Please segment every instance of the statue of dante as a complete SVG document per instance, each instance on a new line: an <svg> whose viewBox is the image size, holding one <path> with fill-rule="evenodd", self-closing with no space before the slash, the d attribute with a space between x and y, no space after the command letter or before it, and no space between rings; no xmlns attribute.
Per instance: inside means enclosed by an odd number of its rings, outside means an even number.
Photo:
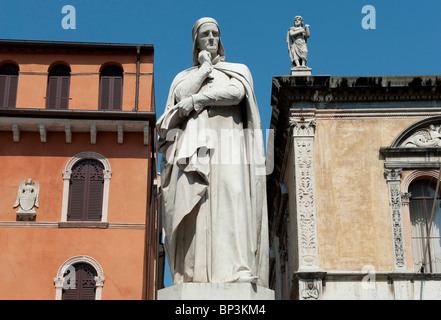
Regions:
<svg viewBox="0 0 441 320"><path fill-rule="evenodd" d="M260 117L254 93L251 74L245 65L225 62L225 52L221 41L218 23L213 18L201 18L194 24L192 32L193 44L193 67L179 73L172 82L164 114L158 120L157 124L159 152L163 154L161 161L161 183L163 198L165 249L174 283L192 282L213 283L246 282L268 287L268 226L264 154Z"/></svg>
<svg viewBox="0 0 441 320"><path fill-rule="evenodd" d="M293 67L307 67L307 57L308 53L307 44L307 40L310 36L309 25L303 26L303 18L300 16L296 16L294 19L294 27L289 28L287 35L287 39L288 49L292 64Z"/></svg>

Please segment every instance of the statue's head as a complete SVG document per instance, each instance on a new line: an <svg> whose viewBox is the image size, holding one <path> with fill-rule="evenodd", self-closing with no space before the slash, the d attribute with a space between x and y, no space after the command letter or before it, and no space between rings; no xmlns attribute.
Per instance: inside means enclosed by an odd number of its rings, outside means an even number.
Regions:
<svg viewBox="0 0 441 320"><path fill-rule="evenodd" d="M192 30L193 48L193 63L195 66L199 65L198 56L200 51L205 50L211 53L217 53L220 57L220 61L225 61L225 53L220 37L220 30L217 22L214 18L205 17L198 20L194 25Z"/></svg>
<svg viewBox="0 0 441 320"><path fill-rule="evenodd" d="M299 26L303 26L303 18L300 16L295 16L294 21L294 26L299 27Z"/></svg>

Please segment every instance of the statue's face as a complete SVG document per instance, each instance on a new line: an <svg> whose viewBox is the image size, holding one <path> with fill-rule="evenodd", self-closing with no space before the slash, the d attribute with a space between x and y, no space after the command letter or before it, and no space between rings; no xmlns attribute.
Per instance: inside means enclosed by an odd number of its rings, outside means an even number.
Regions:
<svg viewBox="0 0 441 320"><path fill-rule="evenodd" d="M213 23L205 23L200 26L198 31L197 42L198 47L200 51L205 50L213 54L218 53L219 38L220 39L219 35L219 31L217 25Z"/></svg>
<svg viewBox="0 0 441 320"><path fill-rule="evenodd" d="M302 24L302 19L300 18L295 18L294 23L294 24L296 27L300 27Z"/></svg>

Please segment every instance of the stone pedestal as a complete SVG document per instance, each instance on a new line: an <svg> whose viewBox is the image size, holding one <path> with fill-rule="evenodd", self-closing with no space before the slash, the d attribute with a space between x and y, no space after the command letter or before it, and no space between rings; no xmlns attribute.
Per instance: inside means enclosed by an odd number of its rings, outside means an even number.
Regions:
<svg viewBox="0 0 441 320"><path fill-rule="evenodd" d="M276 298L273 290L249 283L182 283L165 288L158 291L158 300L273 300Z"/></svg>
<svg viewBox="0 0 441 320"><path fill-rule="evenodd" d="M312 69L308 67L297 66L299 67L295 67L291 68L291 75L296 76L307 76L311 75L311 74Z"/></svg>

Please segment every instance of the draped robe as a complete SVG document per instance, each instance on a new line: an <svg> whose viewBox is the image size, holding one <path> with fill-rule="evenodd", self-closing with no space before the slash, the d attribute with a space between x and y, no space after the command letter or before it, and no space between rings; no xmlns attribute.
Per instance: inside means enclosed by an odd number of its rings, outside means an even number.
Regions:
<svg viewBox="0 0 441 320"><path fill-rule="evenodd" d="M187 69L176 76L171 86L165 111L157 123L159 153L163 154L161 162L161 185L164 203L164 221L163 228L165 249L174 283L191 282L255 282L263 286L268 287L268 226L264 154L260 118L254 93L251 74L245 65L221 62L215 64L210 76L196 92L189 92L187 96L202 93L209 102L207 106L190 114L187 118L181 118L178 113L179 87L194 76L200 66ZM226 161L222 157L226 152L231 153Z"/></svg>

